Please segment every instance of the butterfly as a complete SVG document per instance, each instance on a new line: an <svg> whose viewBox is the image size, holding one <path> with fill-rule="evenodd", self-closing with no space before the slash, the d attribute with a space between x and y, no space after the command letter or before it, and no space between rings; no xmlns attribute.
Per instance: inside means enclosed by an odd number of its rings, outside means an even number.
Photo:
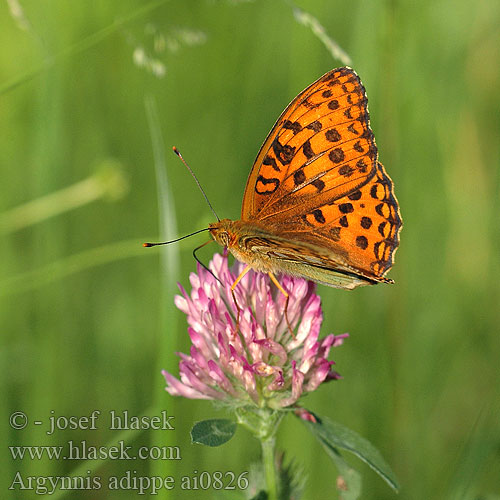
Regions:
<svg viewBox="0 0 500 500"><path fill-rule="evenodd" d="M385 276L394 263L394 255L398 246L402 220L392 181L379 161L374 135L370 127L366 93L358 75L348 66L329 71L295 97L278 119L262 146L250 172L244 193L240 220L223 219L209 225L212 238L230 251L236 259L248 265L232 286L232 289L249 269L267 273L282 292L287 295L273 275L281 273L300 277L333 287L347 289L380 283L394 283Z"/></svg>

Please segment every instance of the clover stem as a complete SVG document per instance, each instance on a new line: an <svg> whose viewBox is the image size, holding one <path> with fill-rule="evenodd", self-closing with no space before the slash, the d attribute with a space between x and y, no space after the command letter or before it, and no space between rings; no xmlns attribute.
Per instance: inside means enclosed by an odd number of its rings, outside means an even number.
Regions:
<svg viewBox="0 0 500 500"><path fill-rule="evenodd" d="M275 454L275 439L274 435L269 437L263 438L261 440L263 465L266 481L268 500L278 500L278 484L276 475Z"/></svg>
<svg viewBox="0 0 500 500"><path fill-rule="evenodd" d="M281 420L286 412L273 410L266 408L262 408L250 410L243 408L239 408L236 413L238 423L250 430L254 436L258 438L261 444L262 452L262 466L266 482L267 496L267 500L278 500L281 489L280 478L276 468L275 454L276 434Z"/></svg>

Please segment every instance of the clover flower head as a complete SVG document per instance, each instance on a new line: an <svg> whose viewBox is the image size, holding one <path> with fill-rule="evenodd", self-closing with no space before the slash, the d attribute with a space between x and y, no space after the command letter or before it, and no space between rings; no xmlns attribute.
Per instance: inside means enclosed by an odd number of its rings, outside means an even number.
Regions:
<svg viewBox="0 0 500 500"><path fill-rule="evenodd" d="M330 334L319 340L319 332L323 317L319 297L315 292L315 284L300 278L281 276L280 283L290 296L285 314L286 297L271 282L268 275L250 270L236 286L233 294L230 288L244 268L244 264L237 262L229 269L227 257L216 254L209 266L215 277L198 264L197 272L190 275L191 291L190 296L179 284L182 294L175 298L175 305L188 316L188 331L192 344L189 355L178 352L180 380L163 370L167 385L166 390L172 395L196 399L211 399L242 406L247 405L277 409L295 404L301 395L315 390L321 383L341 377L333 368L334 362L327 359L330 349L342 344L347 334L337 335Z"/></svg>

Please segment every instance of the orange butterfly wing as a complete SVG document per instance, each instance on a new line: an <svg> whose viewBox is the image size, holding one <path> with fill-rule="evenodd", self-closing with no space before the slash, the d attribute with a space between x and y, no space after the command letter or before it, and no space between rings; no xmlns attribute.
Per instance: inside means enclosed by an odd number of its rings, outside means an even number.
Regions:
<svg viewBox="0 0 500 500"><path fill-rule="evenodd" d="M262 146L248 178L242 205L242 221L257 221L279 237L292 241L302 241L319 248L325 253L325 249L331 251L333 267L341 260L347 268L369 278L387 282L383 277L392 266L394 253L399 243L399 233L402 223L391 180L380 163L373 134L370 128L366 94L360 79L351 68L339 68L326 74L299 94L283 112Z"/></svg>

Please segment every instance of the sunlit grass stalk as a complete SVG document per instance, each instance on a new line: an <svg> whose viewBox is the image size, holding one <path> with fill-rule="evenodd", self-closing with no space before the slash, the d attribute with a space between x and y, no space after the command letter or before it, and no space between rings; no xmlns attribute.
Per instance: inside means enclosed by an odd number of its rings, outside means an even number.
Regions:
<svg viewBox="0 0 500 500"><path fill-rule="evenodd" d="M156 102L152 96L147 96L145 100L145 109L151 136L157 185L160 228L160 237L169 240L177 235L175 207L173 203L173 196L170 188L166 171L165 149L158 115ZM169 317L167 317L167 306L173 302L175 284L178 280L179 256L179 245L169 245L161 248L161 285L160 318L159 325L162 332L178 332L176 311ZM175 339L174 335L161 335L161 342L158 346L157 373L160 374L161 367L174 364L174 356L172 352ZM149 473L153 476L160 476L173 475L173 463L152 462ZM165 395L162 391L155 390L154 404L158 408L164 408L166 404ZM164 433L160 436L155 435L153 439L160 446L166 445L167 433ZM173 497L168 490L160 490L158 499L167 499ZM175 415L176 402L168 401L169 412Z"/></svg>
<svg viewBox="0 0 500 500"><path fill-rule="evenodd" d="M48 284L80 272L102 265L123 259L146 254L140 242L136 240L127 240L95 248L61 259L35 270L20 273L0 281L0 297L11 295L37 289Z"/></svg>
<svg viewBox="0 0 500 500"><path fill-rule="evenodd" d="M70 186L31 201L0 214L0 234L8 234L36 224L55 216L82 206L107 196L117 198L121 196L127 189L126 179L118 165L113 162L108 162L98 171L89 177Z"/></svg>
<svg viewBox="0 0 500 500"><path fill-rule="evenodd" d="M317 18L292 4L293 13L296 20L301 24L311 29L312 33L322 42L333 58L339 60L343 65L352 66L352 61L350 57L333 38L329 36L323 25L319 22Z"/></svg>

